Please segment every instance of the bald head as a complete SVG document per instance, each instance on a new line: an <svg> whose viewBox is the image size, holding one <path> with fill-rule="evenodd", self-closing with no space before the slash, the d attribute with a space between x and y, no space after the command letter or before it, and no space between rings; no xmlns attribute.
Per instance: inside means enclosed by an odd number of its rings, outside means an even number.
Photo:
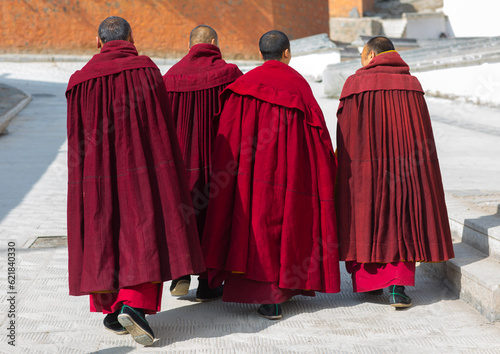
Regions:
<svg viewBox="0 0 500 354"><path fill-rule="evenodd" d="M218 37L216 31L208 25L199 25L192 30L190 34L189 47L202 43L211 44L218 46Z"/></svg>
<svg viewBox="0 0 500 354"><path fill-rule="evenodd" d="M116 16L112 16L105 19L100 25L98 29L98 37L103 44L111 41L118 40L124 40L131 41L131 28L128 22L124 19Z"/></svg>
<svg viewBox="0 0 500 354"><path fill-rule="evenodd" d="M282 31L273 30L266 33L260 38L259 43L259 49L261 53L262 57L265 61L270 60L275 60L282 61L286 50L289 55L290 51L290 43L288 38Z"/></svg>
<svg viewBox="0 0 500 354"><path fill-rule="evenodd" d="M379 54L388 51L395 50L393 43L387 38L382 36L378 36L370 39L365 45L361 54L361 62L363 66L368 65L373 58Z"/></svg>
<svg viewBox="0 0 500 354"><path fill-rule="evenodd" d="M388 38L381 36L371 38L366 45L368 49L374 51L375 55L377 55L384 52L392 50L396 50L393 44Z"/></svg>

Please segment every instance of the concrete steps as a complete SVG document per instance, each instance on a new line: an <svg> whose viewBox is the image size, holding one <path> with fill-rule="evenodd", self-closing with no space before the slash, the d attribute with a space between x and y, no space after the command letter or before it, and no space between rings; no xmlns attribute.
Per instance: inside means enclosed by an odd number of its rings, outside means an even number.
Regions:
<svg viewBox="0 0 500 354"><path fill-rule="evenodd" d="M425 269L445 279L445 284L460 296L460 298L478 311L490 321L500 321L500 210L498 205L496 211L491 208L483 208L471 200L477 199L477 194L467 196L448 193L446 197L450 224L454 241L455 258L443 263L425 263L420 265ZM497 197L499 193L493 193L493 198Z"/></svg>
<svg viewBox="0 0 500 354"><path fill-rule="evenodd" d="M500 37L483 37L481 38L459 38L414 40L420 48L416 49L401 51L401 56L407 63L410 67L410 73L455 67L459 67L489 63L500 62ZM362 66L358 57L357 59L336 64L328 65L323 74L323 78L325 93L328 97L339 97L346 79ZM364 46L369 37L362 37L354 42L357 45ZM395 38L395 45L397 50L400 48ZM404 39L407 42L412 39Z"/></svg>

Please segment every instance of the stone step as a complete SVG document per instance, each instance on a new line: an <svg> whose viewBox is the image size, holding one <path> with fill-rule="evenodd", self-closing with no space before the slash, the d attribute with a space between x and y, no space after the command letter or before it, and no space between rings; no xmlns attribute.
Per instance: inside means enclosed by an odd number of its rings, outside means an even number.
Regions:
<svg viewBox="0 0 500 354"><path fill-rule="evenodd" d="M451 231L454 239L476 249L484 254L500 261L500 204L500 193L496 192L479 191L446 192L446 201ZM491 202L487 205L488 196Z"/></svg>
<svg viewBox="0 0 500 354"><path fill-rule="evenodd" d="M446 191L446 200L450 225L454 242L455 258L443 263L422 263L423 268L445 279L445 284L463 300L474 308L489 320L494 321L500 320L500 221L499 204L500 192L473 190L468 191Z"/></svg>
<svg viewBox="0 0 500 354"><path fill-rule="evenodd" d="M459 295L460 299L469 304L490 321L496 321L500 320L500 262L496 259L483 253L472 247L462 242L458 242L454 244L455 258L446 262L440 263L421 263L420 267L440 277L444 278L446 286Z"/></svg>

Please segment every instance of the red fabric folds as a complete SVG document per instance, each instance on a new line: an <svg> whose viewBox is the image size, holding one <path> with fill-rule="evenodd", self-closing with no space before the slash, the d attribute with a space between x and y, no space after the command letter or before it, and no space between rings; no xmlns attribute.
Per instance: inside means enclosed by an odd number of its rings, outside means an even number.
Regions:
<svg viewBox="0 0 500 354"><path fill-rule="evenodd" d="M147 68L158 69L155 63L148 57L143 55L139 56L135 46L130 42L122 40L117 40L106 43L102 48L100 53L95 55L82 69L75 72L71 77L68 84L67 91L71 90L77 84L93 79L119 73L125 70L130 70L140 68Z"/></svg>
<svg viewBox="0 0 500 354"><path fill-rule="evenodd" d="M331 140L322 111L314 97L311 88L300 74L292 68L278 61L271 60L264 63L259 70L255 69L250 71L232 85L228 93L232 91L242 95L248 95L273 104L291 108L295 108L305 113L303 119L311 126L319 129L321 138L324 144L333 152Z"/></svg>
<svg viewBox="0 0 500 354"><path fill-rule="evenodd" d="M361 69L346 82L337 114L338 119L337 142L339 170L338 177L338 206L337 211L340 246L340 259L348 261L387 263L401 261L420 261L435 262L447 260L454 256L436 148L433 136L430 118L423 94L417 79L410 76L408 67L396 53L386 53L375 57L368 66ZM389 82L398 83L390 89Z"/></svg>
<svg viewBox="0 0 500 354"><path fill-rule="evenodd" d="M219 284L232 272L239 272L244 279L267 283L276 283L277 288L307 290L335 293L339 291L340 284L334 203L333 197L336 161L331 151L331 141L328 145L322 138L322 134L328 134L321 111L308 109L318 105L312 95L294 99L305 112L292 103L290 108L284 92L261 99L259 87L274 87L274 76L289 84L291 94L309 87L303 78L299 80L295 71L282 63L269 61L252 71L251 81L245 80L246 74L229 86L223 94L219 131L215 141L213 169L210 193L211 200L202 244L210 281L212 286ZM261 85L251 85L255 78L259 78ZM315 122L321 126L313 126L308 122ZM287 86L280 83L282 89Z"/></svg>
<svg viewBox="0 0 500 354"><path fill-rule="evenodd" d="M211 157L216 128L213 124L213 118L220 108L219 95L227 85L243 74L235 65L226 63L222 60L219 48L210 44L199 44L192 47L187 55L167 72L163 78L167 88L172 110L181 152L185 162L188 187L190 191L200 237L202 236L208 203L208 185L211 168Z"/></svg>
<svg viewBox="0 0 500 354"><path fill-rule="evenodd" d="M168 91L183 92L187 92L207 89L233 82L237 78L243 74L236 65L227 63L222 59L220 50L216 45L202 43L191 47L189 53L171 68L164 77L165 84Z"/></svg>
<svg viewBox="0 0 500 354"><path fill-rule="evenodd" d="M172 119L166 91L158 68L143 64L128 42L114 41L104 45L102 52L104 57L120 57L120 65L129 69L119 72L115 71L115 60L103 61L98 53L71 81L66 95L68 104L68 238L70 295L81 295L102 291L111 291L144 283L167 281L180 276L205 271L194 218L182 212L192 206L185 180L184 167ZM95 72L86 72L97 65L102 75L81 82L81 78L93 77Z"/></svg>
<svg viewBox="0 0 500 354"><path fill-rule="evenodd" d="M224 290L222 300L226 302L251 303L256 304L275 304L285 302L290 298L297 295L310 296L315 296L315 292L296 289L288 289L279 287L277 282L266 282L250 280L239 274L231 274L225 279L224 286Z"/></svg>

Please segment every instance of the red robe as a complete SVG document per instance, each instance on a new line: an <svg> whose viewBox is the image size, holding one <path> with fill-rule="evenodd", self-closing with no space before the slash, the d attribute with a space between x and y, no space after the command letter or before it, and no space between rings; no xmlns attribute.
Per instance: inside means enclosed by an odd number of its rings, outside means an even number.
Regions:
<svg viewBox="0 0 500 354"><path fill-rule="evenodd" d="M372 262L387 263L401 261L418 261L435 262L447 260L454 257L452 243L437 154L428 111L424 98L424 93L417 79L409 74L409 68L395 51L377 55L367 66L360 69L346 81L341 95L338 113L337 143L339 168L338 179L337 217L341 260L365 263Z"/></svg>
<svg viewBox="0 0 500 354"><path fill-rule="evenodd" d="M211 156L215 129L212 124L213 117L219 110L219 95L229 83L233 82L243 74L235 64L228 64L222 59L220 50L217 46L210 44L198 44L191 47L189 53L169 70L163 77L168 93L171 105L179 143L186 167L187 180L192 199L200 237L203 231L208 203L208 185L211 169Z"/></svg>
<svg viewBox="0 0 500 354"><path fill-rule="evenodd" d="M340 291L340 283L334 202L334 184L336 169L336 161L324 118L308 84L295 70L277 61L267 61L261 66L249 72L227 87L221 96L222 110L214 149L210 204L202 244L211 285L218 285L230 275L239 279L229 279L225 286L224 295L231 293L236 295L226 301L271 303L286 299L286 296L264 294L254 299L246 293L256 281L268 285L267 290L283 289L289 296L294 294L285 290L296 289L334 293ZM237 288L248 284L237 293L227 287L233 282ZM267 302L261 299L267 295Z"/></svg>
<svg viewBox="0 0 500 354"><path fill-rule="evenodd" d="M166 281L183 275L201 272L204 268L194 217L188 218L182 211L190 208L191 202L185 179L184 167L174 128L166 91L159 69L148 57L138 55L134 46L125 40L105 43L100 54L95 55L83 69L72 75L66 93L68 105L68 227L69 283L70 295L82 295L100 291L112 291L145 283Z"/></svg>

